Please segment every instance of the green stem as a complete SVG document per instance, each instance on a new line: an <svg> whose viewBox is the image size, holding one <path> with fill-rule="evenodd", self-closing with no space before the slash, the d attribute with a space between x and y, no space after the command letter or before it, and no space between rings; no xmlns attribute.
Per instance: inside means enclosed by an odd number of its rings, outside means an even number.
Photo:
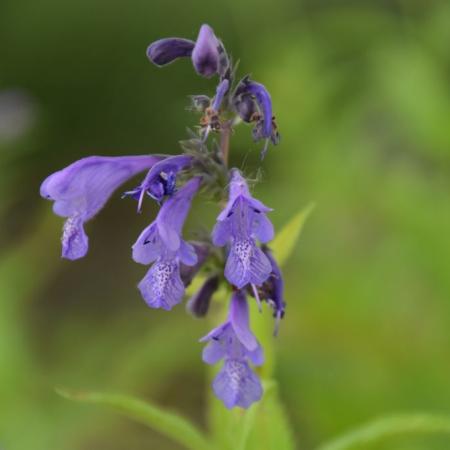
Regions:
<svg viewBox="0 0 450 450"><path fill-rule="evenodd" d="M222 124L222 127L220 133L221 137L220 142L220 147L222 155L223 160L226 167L228 167L229 154L230 138L232 127L231 129L231 124L228 120Z"/></svg>
<svg viewBox="0 0 450 450"><path fill-rule="evenodd" d="M341 450L366 448L367 445L395 436L405 434L450 433L450 416L421 413L415 414L405 414L377 419L343 435L319 447L318 450Z"/></svg>

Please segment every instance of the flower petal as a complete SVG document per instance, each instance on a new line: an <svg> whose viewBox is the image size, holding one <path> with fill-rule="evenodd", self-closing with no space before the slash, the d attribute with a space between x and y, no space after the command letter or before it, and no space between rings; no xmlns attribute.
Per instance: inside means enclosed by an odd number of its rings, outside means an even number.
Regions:
<svg viewBox="0 0 450 450"><path fill-rule="evenodd" d="M84 257L88 250L88 238L84 230L82 221L75 217L69 217L66 221L63 228L62 243L62 257L71 260L75 260Z"/></svg>
<svg viewBox="0 0 450 450"><path fill-rule="evenodd" d="M264 362L264 355L263 350L260 344L259 343L257 347L254 351L248 352L248 357L252 363L256 366L261 366Z"/></svg>
<svg viewBox="0 0 450 450"><path fill-rule="evenodd" d="M138 287L144 299L149 306L153 308L160 308L169 310L181 301L184 293L184 286L180 278L179 269L179 264L175 261L164 261L158 260L150 269L144 278L139 284Z"/></svg>
<svg viewBox="0 0 450 450"><path fill-rule="evenodd" d="M225 219L226 220L218 220L215 225L212 234L212 240L214 245L220 247L224 246L229 240L231 236L231 224L229 220Z"/></svg>
<svg viewBox="0 0 450 450"><path fill-rule="evenodd" d="M195 276L201 268L209 255L210 249L208 244L197 242L191 242L190 244L193 248L195 252L196 256L196 261L195 265L190 265L180 264L180 275L184 285L187 286L190 284Z"/></svg>
<svg viewBox="0 0 450 450"><path fill-rule="evenodd" d="M200 186L201 182L201 177L194 177L186 183L186 184L164 203L157 217L158 226L159 230L169 227L173 229L176 233L180 234L185 220L191 206L191 203L193 198Z"/></svg>
<svg viewBox="0 0 450 450"><path fill-rule="evenodd" d="M248 307L245 295L240 290L233 293L231 301L229 319L235 333L240 342L241 342L248 351L253 351L257 349L258 343L255 337L249 327L249 318Z"/></svg>
<svg viewBox="0 0 450 450"><path fill-rule="evenodd" d="M252 225L252 234L254 234L261 243L266 243L272 240L274 236L274 228L271 222L264 213L260 212L254 212L253 216Z"/></svg>
<svg viewBox="0 0 450 450"><path fill-rule="evenodd" d="M132 256L134 261L143 264L147 265L154 261L160 256L161 252L161 241L158 232L157 226L155 222L154 222L144 229L133 246L132 247Z"/></svg>
<svg viewBox="0 0 450 450"><path fill-rule="evenodd" d="M80 160L59 171L52 174L42 183L40 192L42 197L55 201L54 210L56 214L65 217L78 215L85 221L93 217L104 205L114 191L127 180L143 170L148 169L161 159L160 157L146 156L105 157L97 156L91 156Z"/></svg>
<svg viewBox="0 0 450 450"><path fill-rule="evenodd" d="M178 254L180 261L183 265L190 266L194 266L197 264L198 260L196 251L192 245L183 240L181 240L181 242Z"/></svg>
<svg viewBox="0 0 450 450"><path fill-rule="evenodd" d="M262 284L269 276L272 270L270 262L267 257L254 243L251 239L246 240L234 241L231 247L227 260L225 268L225 276L229 282L239 289L243 288L247 283L252 283L258 286Z"/></svg>
<svg viewBox="0 0 450 450"><path fill-rule="evenodd" d="M202 358L204 362L211 365L215 364L223 358L227 357L228 348L230 340L230 334L231 328L228 322L218 327L211 331L208 335L204 337L200 340L201 342L208 341L207 346L203 349Z"/></svg>
<svg viewBox="0 0 450 450"><path fill-rule="evenodd" d="M176 59L182 57L190 57L194 48L195 44L193 41L181 38L165 38L153 42L147 49L147 56L153 64L160 66L163 66L172 62Z"/></svg>
<svg viewBox="0 0 450 450"><path fill-rule="evenodd" d="M261 399L262 393L262 387L258 378L253 372L245 361L229 359L225 361L224 365L216 377L213 382L213 389L216 396L223 401L224 405L230 409L236 406L247 408L253 403Z"/></svg>

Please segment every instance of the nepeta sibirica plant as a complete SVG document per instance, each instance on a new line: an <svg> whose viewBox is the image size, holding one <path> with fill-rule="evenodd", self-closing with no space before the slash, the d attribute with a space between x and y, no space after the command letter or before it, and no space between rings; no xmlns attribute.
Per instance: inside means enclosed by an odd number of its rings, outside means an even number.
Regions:
<svg viewBox="0 0 450 450"><path fill-rule="evenodd" d="M136 200L139 212L146 197L156 202L160 208L156 217L142 232L132 247L132 258L137 262L150 268L137 286L148 307L170 310L182 301L187 287L201 271L203 283L187 303L188 310L196 317L206 316L213 294L224 284L229 287L230 296L228 317L201 340L204 344L203 359L206 364L223 364L213 383L214 394L229 408L238 407L247 408L261 398L263 391L261 383L253 368L264 363L263 349L250 329L248 302L267 303L275 316L275 332L285 311L282 275L268 244L274 237L274 229L268 215L272 210L252 195L244 174L239 169L227 167L231 134L236 126L243 122L251 125L253 138L261 147L263 158L270 143L278 144L279 136L273 114L270 94L264 86L248 77L236 78L235 68L222 43L208 25L202 25L196 41L180 38L165 38L152 43L147 50L148 59L157 66L164 66L181 58L190 58L197 73L206 78L217 77L217 87L214 95L192 95L190 108L201 117L196 131L191 133L189 139L181 142L182 153L175 156L157 154L119 157L93 156L82 159L49 176L41 185L41 196L54 202L53 209L56 214L66 218L62 236L62 257L72 260L84 257L88 251L88 238L83 225L95 216L117 189L136 174L147 171L141 183L122 195ZM190 242L183 236L183 226L195 195L215 200L222 209L209 237Z"/></svg>

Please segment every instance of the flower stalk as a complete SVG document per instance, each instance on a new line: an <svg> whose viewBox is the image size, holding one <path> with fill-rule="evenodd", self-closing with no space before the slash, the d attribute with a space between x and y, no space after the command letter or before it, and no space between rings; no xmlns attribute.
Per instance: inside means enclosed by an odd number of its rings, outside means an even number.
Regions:
<svg viewBox="0 0 450 450"><path fill-rule="evenodd" d="M230 294L227 319L200 340L205 344L203 359L206 364L223 363L212 384L214 393L227 408L247 408L263 396L263 388L255 368L264 365L264 351L251 329L249 313L255 303L261 312L263 302L273 310L276 331L285 311L281 273L268 245L274 239L274 228L268 216L272 209L253 197L245 175L236 168L229 168L231 138L235 126L241 123L251 125L254 142L264 141L261 157L265 155L269 143L278 144L279 136L273 113L271 96L264 86L247 76L235 81L235 70L223 44L207 24L201 26L196 41L178 37L158 39L147 48L147 56L156 66L161 67L183 58L189 58L197 74L206 78L218 77L216 90L212 96L204 94L191 96L191 111L200 115L199 123L188 140L180 142L183 152L178 155L148 155L115 157L95 156L82 159L51 175L41 185L41 196L54 202L54 213L66 218L62 239L62 257L73 260L87 256L89 245L85 224L95 216L118 188L138 173L147 172L138 186L122 195L136 200L139 213L146 198L156 201L160 208L157 215L141 233L132 247L132 258L137 263L148 266L147 272L138 285L141 296L150 308L169 311L181 303L190 284L196 276L203 277L198 289L187 303L187 311L199 318L207 316L210 305L221 286L226 285ZM222 208L210 235L190 242L183 230L194 197L204 195L215 200Z"/></svg>

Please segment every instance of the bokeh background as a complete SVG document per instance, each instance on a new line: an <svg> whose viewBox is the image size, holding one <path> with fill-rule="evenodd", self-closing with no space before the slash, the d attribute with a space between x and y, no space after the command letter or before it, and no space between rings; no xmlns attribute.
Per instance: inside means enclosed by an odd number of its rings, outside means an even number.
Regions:
<svg viewBox="0 0 450 450"><path fill-rule="evenodd" d="M216 2L205 1L1 0L0 11L0 448L7 450L178 449L171 441L102 409L68 402L54 394L54 386L116 391L138 395L179 412L204 427L207 377L197 340L212 324L187 317L182 306L169 313L147 309L135 286L146 270L130 259L130 246L156 211L148 204L143 215L136 215L134 202L116 196L87 228L92 246L86 258L72 263L59 258L59 236L62 220L51 214L51 205L38 196L40 182L50 173L89 154L114 155L179 151L177 141L186 137L185 126L193 126L198 119L185 110L188 94L214 93L214 81L198 78L187 59L159 71L145 58L145 48L152 40L169 35L195 38L201 22L211 23L244 73L250 72L270 89L282 137L280 146L271 150L260 168L257 147L250 140L250 128L239 129L232 142L232 161L253 176L261 169L264 181L256 187L257 196L276 209L270 216L278 229L312 200L317 205L285 270L288 310L276 343L277 358L276 377L300 449L312 449L322 441L373 417L399 411L449 412L450 403L450 106L448 85L450 70L450 3L436 0L371 1L255 0ZM394 439L376 449L450 449L449 439L424 437ZM205 208L198 202L188 223L211 228L216 210L212 204Z"/></svg>

